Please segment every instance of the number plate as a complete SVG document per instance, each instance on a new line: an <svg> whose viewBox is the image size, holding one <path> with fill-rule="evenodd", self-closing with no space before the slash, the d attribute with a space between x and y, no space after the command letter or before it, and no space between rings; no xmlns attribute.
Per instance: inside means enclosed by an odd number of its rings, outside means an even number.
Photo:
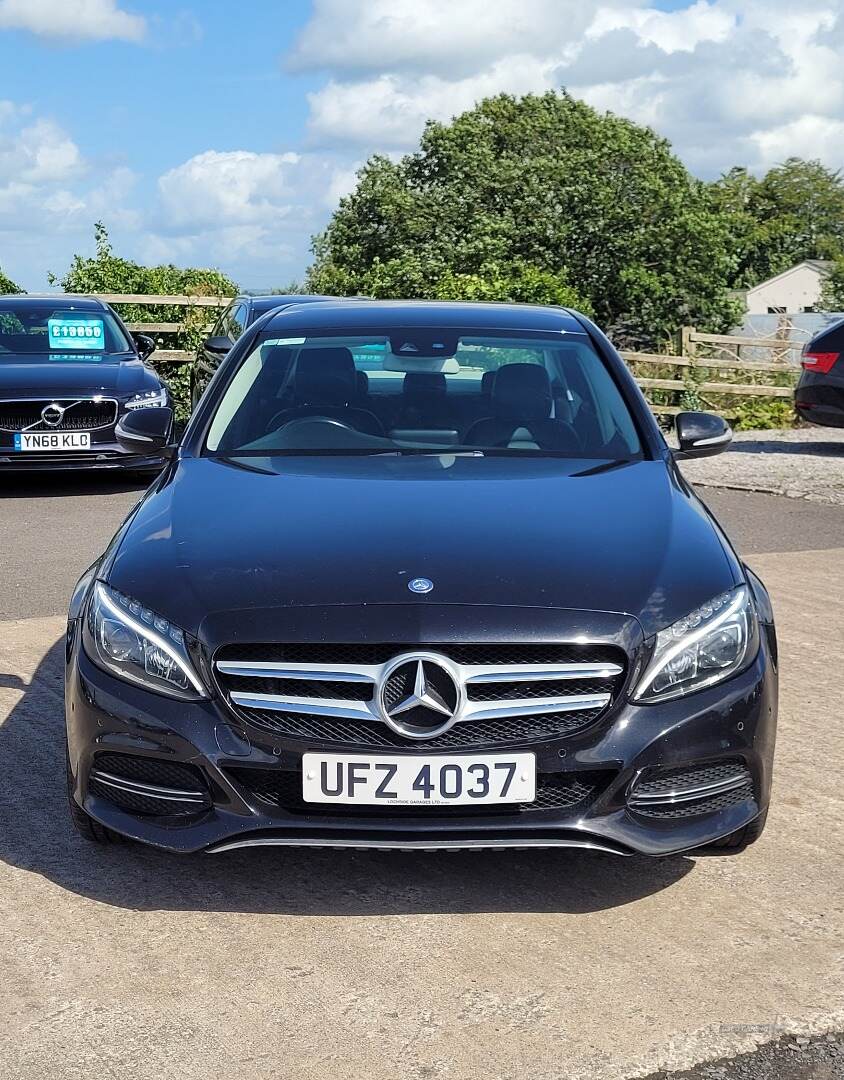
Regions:
<svg viewBox="0 0 844 1080"><path fill-rule="evenodd" d="M448 756L382 756L306 753L303 757L303 801L315 803L335 803L390 806L424 805L437 806L462 806L532 802L535 798L536 774L535 754L530 753L499 755Z"/></svg>
<svg viewBox="0 0 844 1080"><path fill-rule="evenodd" d="M19 451L51 451L55 452L90 449L90 433L68 432L50 432L48 433L16 433L14 437L14 450Z"/></svg>

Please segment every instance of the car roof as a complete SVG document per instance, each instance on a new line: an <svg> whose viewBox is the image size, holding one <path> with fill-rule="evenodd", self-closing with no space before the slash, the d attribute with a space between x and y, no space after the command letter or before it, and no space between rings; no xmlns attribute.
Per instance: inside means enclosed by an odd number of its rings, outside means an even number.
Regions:
<svg viewBox="0 0 844 1080"><path fill-rule="evenodd" d="M46 293L42 294L8 294L0 295L0 307L14 307L39 306L43 307L45 303L54 303L78 310L89 310L100 311L107 310L108 306L105 302L96 297L80 295L59 293Z"/></svg>
<svg viewBox="0 0 844 1080"><path fill-rule="evenodd" d="M246 296L240 298L250 303L254 311L267 312L274 308L294 304L308 304L313 302L332 301L338 301L337 297L308 294L274 294L270 295Z"/></svg>
<svg viewBox="0 0 844 1080"><path fill-rule="evenodd" d="M349 328L435 327L440 328L452 327L577 333L584 334L585 329L572 312L565 308L525 304L420 301L371 301L359 300L353 304L340 301L291 306L275 314L264 327L265 331L276 332L295 325L298 329Z"/></svg>

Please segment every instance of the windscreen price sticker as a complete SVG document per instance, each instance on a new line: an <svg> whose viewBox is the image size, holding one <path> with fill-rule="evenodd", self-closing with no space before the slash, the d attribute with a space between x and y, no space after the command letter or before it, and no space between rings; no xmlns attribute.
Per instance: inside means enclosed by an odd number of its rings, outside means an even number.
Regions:
<svg viewBox="0 0 844 1080"><path fill-rule="evenodd" d="M94 350L101 351L105 349L104 328L103 319L58 318L50 318L48 322L49 345L51 349L60 349L64 351L71 349Z"/></svg>

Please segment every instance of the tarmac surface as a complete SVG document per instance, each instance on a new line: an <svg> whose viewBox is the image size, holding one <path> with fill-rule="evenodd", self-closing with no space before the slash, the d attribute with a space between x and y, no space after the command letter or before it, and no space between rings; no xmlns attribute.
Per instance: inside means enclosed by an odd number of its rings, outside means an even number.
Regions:
<svg viewBox="0 0 844 1080"><path fill-rule="evenodd" d="M3 481L0 497L0 886L0 1076L5 1080L88 1080L91 1076L138 1080L337 1078L341 1080L620 1080L691 1068L694 1080L840 1080L842 1059L825 1035L844 1029L844 758L840 691L844 645L844 508L738 492L701 491L774 597L782 651L780 725L773 805L764 837L740 857L651 860L554 851L411 854L258 849L181 859L131 845L98 850L72 833L65 808L62 694L62 639L66 601L75 579L101 549L141 491L113 480Z"/></svg>

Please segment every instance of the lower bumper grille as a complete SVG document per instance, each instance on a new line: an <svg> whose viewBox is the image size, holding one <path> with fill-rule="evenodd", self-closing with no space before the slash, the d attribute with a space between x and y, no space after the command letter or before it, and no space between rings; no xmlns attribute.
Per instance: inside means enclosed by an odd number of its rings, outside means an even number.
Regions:
<svg viewBox="0 0 844 1080"><path fill-rule="evenodd" d="M147 816L166 817L194 815L210 807L211 799L202 773L193 765L115 753L101 753L96 755L88 786L91 793L131 813Z"/></svg>
<svg viewBox="0 0 844 1080"><path fill-rule="evenodd" d="M393 807L319 804L306 802L302 799L302 772L239 767L226 769L227 775L262 802L296 814L364 817L433 819L471 817L533 812L545 810L570 810L584 806L593 801L616 775L610 771L588 771L558 774L540 774L537 778L536 800L530 803L482 807L401 806Z"/></svg>
<svg viewBox="0 0 844 1080"><path fill-rule="evenodd" d="M747 765L738 758L715 763L667 769L652 769L645 772L628 797L628 806L638 814L654 818L677 819L715 812L754 798L753 781Z"/></svg>

